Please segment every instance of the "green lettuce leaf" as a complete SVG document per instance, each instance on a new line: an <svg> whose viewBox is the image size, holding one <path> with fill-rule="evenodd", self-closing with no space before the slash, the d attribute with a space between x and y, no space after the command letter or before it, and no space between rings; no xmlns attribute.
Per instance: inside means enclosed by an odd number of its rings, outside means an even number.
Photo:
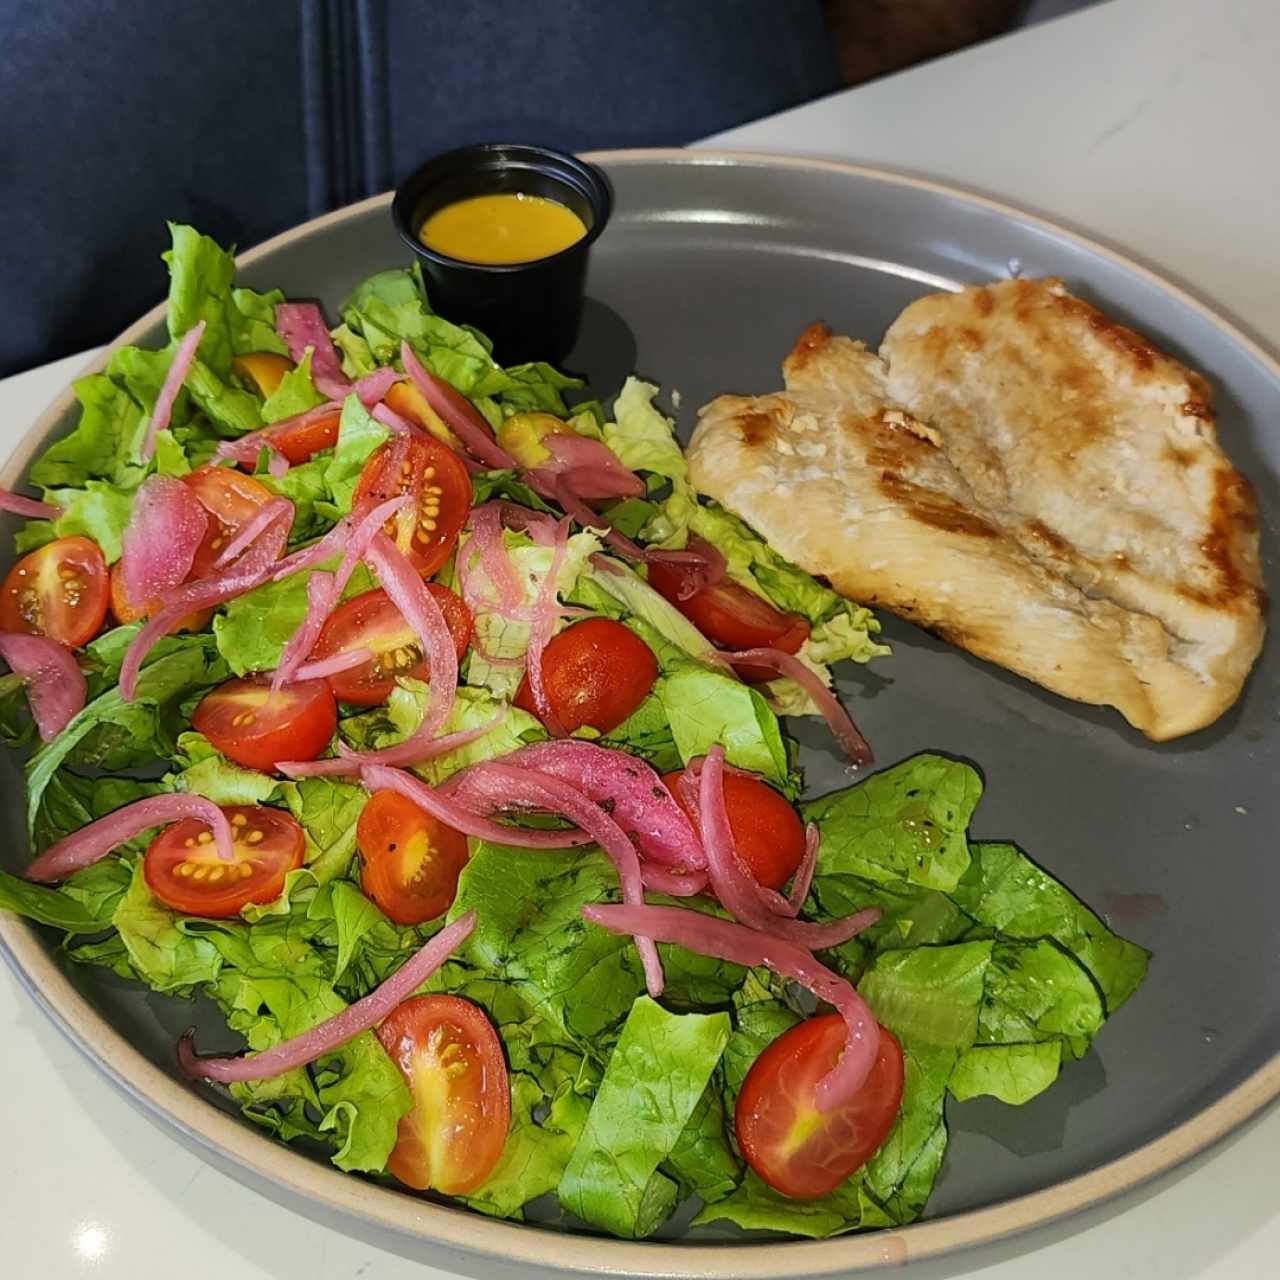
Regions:
<svg viewBox="0 0 1280 1280"><path fill-rule="evenodd" d="M141 482L146 469L132 464L132 451L143 422L143 411L137 402L108 376L100 373L78 379L72 386L81 407L78 424L68 435L50 445L32 465L29 477L32 483L48 489L81 488L91 479L105 480L121 488L132 489Z"/></svg>
<svg viewBox="0 0 1280 1280"><path fill-rule="evenodd" d="M0 908L42 924L61 929L69 933L90 933L102 931L103 924L87 907L60 889L39 885L0 870Z"/></svg>
<svg viewBox="0 0 1280 1280"><path fill-rule="evenodd" d="M171 338L175 342L202 319L207 324L200 346L201 359L215 373L227 375L233 354L231 312L241 315L232 300L232 283L235 271L234 257L213 240L188 225L169 223L172 246L163 256L169 268L170 278L167 319Z"/></svg>
<svg viewBox="0 0 1280 1280"><path fill-rule="evenodd" d="M46 499L63 508L63 513L53 521L55 536L84 535L98 544L108 565L114 563L121 556L122 536L131 515L133 495L106 481L88 480L81 489L53 489L46 491Z"/></svg>
<svg viewBox="0 0 1280 1280"><path fill-rule="evenodd" d="M979 1010L984 994L984 984L992 956L992 941L981 941L887 951L877 956L857 987L879 1021L906 1044L958 1050L972 1046L978 1038Z"/></svg>
<svg viewBox="0 0 1280 1280"><path fill-rule="evenodd" d="M357 482L365 463L373 452L390 437L390 430L371 416L355 394L350 394L344 401L340 421L338 438L332 458L325 465L324 480L332 499L334 509L338 516L350 512Z"/></svg>
<svg viewBox="0 0 1280 1280"><path fill-rule="evenodd" d="M488 733L456 749L414 765L414 771L434 786L470 764L506 755L529 742L546 737L545 731L535 717L520 709L497 700L485 689L459 686L454 705L441 733L446 735L491 725ZM400 677L385 706L345 719L341 726L342 736L352 746L361 750L379 750L405 740L418 728L429 696L429 685L416 679Z"/></svg>
<svg viewBox="0 0 1280 1280"><path fill-rule="evenodd" d="M314 386L311 375L312 353L309 348L297 366L286 373L277 388L266 399L261 408L262 423L271 424L298 415L325 402L326 398Z"/></svg>
<svg viewBox="0 0 1280 1280"><path fill-rule="evenodd" d="M154 990L161 992L184 992L216 980L224 962L213 941L186 930L183 918L156 899L144 880L142 860L137 861L129 889L120 900L112 919L134 970Z"/></svg>
<svg viewBox="0 0 1280 1280"><path fill-rule="evenodd" d="M237 355L265 352L288 355L287 346L276 330L276 306L285 300L283 293L277 288L261 294L243 286L231 289L232 310L227 315L233 353Z"/></svg>
<svg viewBox="0 0 1280 1280"><path fill-rule="evenodd" d="M1010 1105L1021 1105L1045 1090L1057 1079L1062 1061L1063 1044L1056 1040L1037 1042L973 1047L961 1054L950 1077L947 1089L960 1102L981 1095L992 1096Z"/></svg>
<svg viewBox="0 0 1280 1280"><path fill-rule="evenodd" d="M166 783L175 791L198 794L218 805L249 805L264 804L278 797L281 784L271 775L235 764L215 749L202 734L190 730L179 735L177 742L178 761L185 762L185 767L166 776Z"/></svg>
<svg viewBox="0 0 1280 1280"><path fill-rule="evenodd" d="M727 674L691 664L662 676L654 688L665 710L675 745L684 763L706 753L713 744L722 744L729 764L760 773L780 787L788 782L789 758L777 719L758 691Z"/></svg>
<svg viewBox="0 0 1280 1280"><path fill-rule="evenodd" d="M661 1169L678 1183L681 1196L696 1195L705 1204L711 1204L730 1194L742 1179L742 1167L728 1140L726 1116L720 1090L713 1079L696 1106L692 1115L677 1139Z"/></svg>
<svg viewBox="0 0 1280 1280"><path fill-rule="evenodd" d="M64 767L53 774L42 796L33 831L34 848L41 850L112 811L143 798L160 793L164 789L161 785L136 779L80 775ZM119 848L140 851L145 846L136 838Z"/></svg>
<svg viewBox="0 0 1280 1280"><path fill-rule="evenodd" d="M311 570L301 570L276 582L270 582L228 602L223 611L213 619L213 632L218 650L235 675L274 669L287 643L303 620L307 609L307 584ZM344 600L373 588L373 579L363 566L358 566L344 593ZM316 567L332 570L338 563L336 555L333 560Z"/></svg>
<svg viewBox="0 0 1280 1280"><path fill-rule="evenodd" d="M951 893L958 905L980 924L1010 939L1052 938L1075 957L1092 976L1105 997L1107 1014L1114 1013L1141 983L1147 968L1148 952L1112 933L1094 913L1013 845L998 843L977 843L972 846L973 863Z"/></svg>
<svg viewBox="0 0 1280 1280"><path fill-rule="evenodd" d="M642 1238L650 1234L675 1208L677 1184L658 1171L658 1166L668 1157L703 1096L730 1033L728 1014L671 1014L644 995L635 1001L611 1056L579 1142L557 1188L561 1205L585 1221L627 1238Z"/></svg>
<svg viewBox="0 0 1280 1280"><path fill-rule="evenodd" d="M29 829L33 832L44 792L57 769L65 762L111 770L150 765L174 755L177 737L185 726L182 707L230 674L207 633L167 637L154 648L140 674L135 700L126 703L117 687L111 687L88 703L58 736L38 750L27 763L27 808ZM116 632L137 633L135 628L117 628Z"/></svg>
<svg viewBox="0 0 1280 1280"><path fill-rule="evenodd" d="M948 893L954 890L971 863L965 832L982 790L980 778L970 765L925 753L874 775L857 785L804 805L804 820L818 823L822 835L814 892L821 904L824 882L833 877L852 876L884 885L905 882Z"/></svg>

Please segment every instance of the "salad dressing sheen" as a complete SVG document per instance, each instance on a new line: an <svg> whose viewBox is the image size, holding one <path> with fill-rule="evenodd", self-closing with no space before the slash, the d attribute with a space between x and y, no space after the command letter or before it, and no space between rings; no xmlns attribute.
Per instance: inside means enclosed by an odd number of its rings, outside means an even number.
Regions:
<svg viewBox="0 0 1280 1280"><path fill-rule="evenodd" d="M588 232L584 223L571 209L551 199L524 193L501 193L471 197L449 204L431 214L419 230L418 239L430 249L461 261L490 265L501 265L528 262L556 254L578 242Z"/></svg>

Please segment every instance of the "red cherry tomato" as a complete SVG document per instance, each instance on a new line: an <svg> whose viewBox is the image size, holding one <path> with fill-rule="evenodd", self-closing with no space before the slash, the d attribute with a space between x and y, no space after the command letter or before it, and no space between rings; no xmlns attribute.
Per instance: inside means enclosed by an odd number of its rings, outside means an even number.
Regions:
<svg viewBox="0 0 1280 1280"><path fill-rule="evenodd" d="M338 438L341 415L341 409L335 409L330 412L309 420L268 430L267 435L275 449L292 464L296 465L308 461L315 453L335 447Z"/></svg>
<svg viewBox="0 0 1280 1280"><path fill-rule="evenodd" d="M658 667L652 651L635 633L622 624L607 618L592 618L572 625L554 636L542 652L542 672L549 705L567 733L588 725L605 735L620 725L638 708L655 683ZM527 673L513 699L516 706L537 715Z"/></svg>
<svg viewBox="0 0 1280 1280"><path fill-rule="evenodd" d="M765 647L779 649L789 654L798 653L811 629L806 619L798 614L781 612L755 593L727 578L700 590L687 599L680 599L678 593L686 577L680 569L658 561L649 566L648 583L685 615L709 639L719 647L731 650ZM735 671L745 680L764 681L776 678L776 673L767 668L735 663Z"/></svg>
<svg viewBox="0 0 1280 1280"><path fill-rule="evenodd" d="M206 534L194 557L190 578L201 579L210 574L217 559L239 531L273 495L261 484L251 477L231 468L205 466L180 477L192 489L209 516Z"/></svg>
<svg viewBox="0 0 1280 1280"><path fill-rule="evenodd" d="M111 612L119 624L128 624L143 619L154 611L154 602L149 608L139 609L128 599L124 585L122 562L118 560L111 568L109 576ZM173 631L201 631L212 617L213 609L196 611L186 616L173 627Z"/></svg>
<svg viewBox="0 0 1280 1280"><path fill-rule="evenodd" d="M338 607L325 623L311 657L318 660L366 647L375 655L366 662L327 678L330 689L338 700L359 705L378 705L388 698L399 675L427 681L430 675L417 636L383 589L375 589L352 598ZM472 614L459 595L436 583L427 583L427 589L439 605L455 645L457 655L460 661L471 638Z"/></svg>
<svg viewBox="0 0 1280 1280"><path fill-rule="evenodd" d="M109 594L108 572L102 552L92 540L77 535L60 538L26 555L11 568L0 590L0 629L42 635L71 648L85 644L99 631L105 617Z"/></svg>
<svg viewBox="0 0 1280 1280"><path fill-rule="evenodd" d="M442 823L396 791L385 790L374 793L360 814L356 829L357 843L364 861L361 881L364 891L392 921L401 925L418 925L444 914L455 898L458 878L469 857L466 836Z"/></svg>
<svg viewBox="0 0 1280 1280"><path fill-rule="evenodd" d="M436 439L418 438L389 440L371 455L361 474L354 494L353 509L374 505L401 494L414 494L417 501L386 523L385 530L423 578L431 575L450 557L470 510L473 493L469 475L458 455Z"/></svg>
<svg viewBox="0 0 1280 1280"><path fill-rule="evenodd" d="M814 1088L839 1059L846 1037L845 1023L838 1014L808 1018L773 1041L754 1062L742 1085L735 1109L735 1127L740 1149L751 1168L775 1190L795 1199L814 1199L831 1192L871 1158L884 1142L900 1108L904 1079L903 1055L895 1037L881 1026L879 1054L864 1085L846 1105L830 1111L818 1111Z"/></svg>
<svg viewBox="0 0 1280 1280"><path fill-rule="evenodd" d="M234 916L248 903L267 903L280 897L287 872L303 864L305 838L301 827L287 812L262 806L222 806L234 835L234 862L222 861L207 826L196 819L185 819L164 829L151 841L144 858L144 877L155 896L174 910L187 914L215 918Z"/></svg>
<svg viewBox="0 0 1280 1280"><path fill-rule="evenodd" d="M395 1008L376 1031L382 1045L401 1071L413 1095L414 1107L400 1120L396 1144L388 1160L388 1170L403 1184L419 1190L433 1189L453 1196L474 1190L489 1176L503 1152L510 1120L510 1091L501 1042L484 1012L472 1002L448 994L413 997Z"/></svg>
<svg viewBox="0 0 1280 1280"><path fill-rule="evenodd" d="M289 683L272 693L267 675L230 680L205 696L192 714L192 726L230 759L246 767L271 772L280 760L308 760L316 757L329 745L337 725L336 704L327 684L320 679Z"/></svg>
<svg viewBox="0 0 1280 1280"><path fill-rule="evenodd" d="M724 778L725 804L739 859L747 866L759 883L773 889L780 889L795 873L805 852L804 828L795 810L783 796L759 779L726 771ZM661 780L697 826L697 813L687 805L678 783L683 771L673 771Z"/></svg>

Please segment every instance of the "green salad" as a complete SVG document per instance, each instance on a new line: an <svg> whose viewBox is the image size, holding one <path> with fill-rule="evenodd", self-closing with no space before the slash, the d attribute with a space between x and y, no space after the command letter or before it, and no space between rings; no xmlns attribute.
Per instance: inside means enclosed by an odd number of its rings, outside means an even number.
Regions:
<svg viewBox="0 0 1280 1280"><path fill-rule="evenodd" d="M873 616L781 558L738 517L697 495L656 387L632 378L607 402L547 363L500 366L483 334L434 314L416 269L382 271L355 287L333 325L316 304L236 286L232 255L190 227L172 226L167 346L116 349L104 370L78 380L79 423L30 467L37 498L5 493L2 506L26 516L0 596L0 735L26 754L26 815L32 858L23 875L0 873L0 906L63 934L62 954L171 997L211 999L243 1047L228 1056L204 1056L236 1038L204 1031L174 1048L194 1090L228 1089L249 1121L352 1172L518 1220L535 1200L620 1238L648 1237L692 1197L701 1222L813 1237L909 1223L923 1212L947 1148L946 1106L985 1094L1017 1107L1051 1086L1143 980L1147 959L1013 844L968 839L983 780L970 764L926 752L871 772L869 747L832 690L832 664L889 660ZM787 717L821 716L852 780L838 792L811 798Z"/></svg>

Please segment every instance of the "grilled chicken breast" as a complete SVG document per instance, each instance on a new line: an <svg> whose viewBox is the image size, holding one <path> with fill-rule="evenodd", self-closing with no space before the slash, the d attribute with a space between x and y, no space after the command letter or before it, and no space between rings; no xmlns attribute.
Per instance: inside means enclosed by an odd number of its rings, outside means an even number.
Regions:
<svg viewBox="0 0 1280 1280"><path fill-rule="evenodd" d="M1206 383L1051 282L1013 281L912 303L890 328L880 357L818 325L805 332L784 363L786 391L757 397L722 396L703 409L689 451L694 485L751 523L783 554L853 599L889 609L1066 697L1113 707L1154 740L1176 737L1209 724L1235 700L1261 644L1263 630L1256 515L1250 490L1217 447Z"/></svg>

